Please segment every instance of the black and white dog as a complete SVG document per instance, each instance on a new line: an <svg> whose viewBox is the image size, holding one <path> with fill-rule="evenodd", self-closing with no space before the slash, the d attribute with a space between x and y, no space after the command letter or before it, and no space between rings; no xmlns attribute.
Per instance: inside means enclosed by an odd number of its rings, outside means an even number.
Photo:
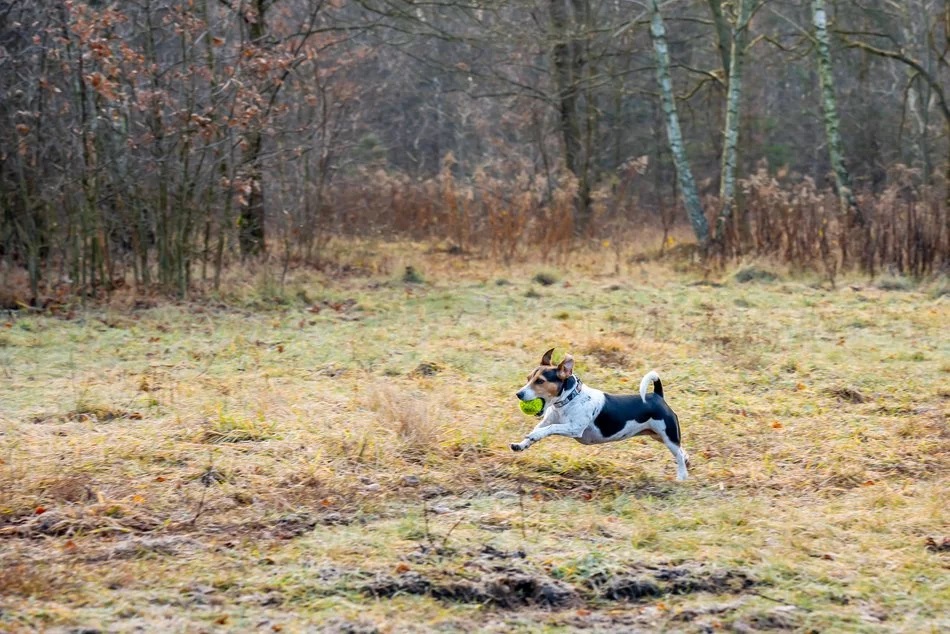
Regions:
<svg viewBox="0 0 950 634"><path fill-rule="evenodd" d="M640 395L611 395L585 385L573 374L574 360L569 354L556 366L552 364L553 348L544 353L539 366L529 375L527 384L515 394L522 402L542 398L545 405L538 415L542 419L523 441L509 445L513 451L523 451L546 436L557 435L570 437L583 444L597 444L622 440L640 435L647 434L664 443L677 461L677 480L685 480L688 475L689 456L682 447L678 418L663 398L663 389L658 375L654 370L645 375L640 383ZM647 390L652 381L655 391L648 395Z"/></svg>

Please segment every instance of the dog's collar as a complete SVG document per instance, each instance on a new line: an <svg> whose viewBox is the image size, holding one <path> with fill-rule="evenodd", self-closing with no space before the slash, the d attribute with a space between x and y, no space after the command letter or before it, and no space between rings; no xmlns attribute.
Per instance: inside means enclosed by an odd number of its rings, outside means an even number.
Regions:
<svg viewBox="0 0 950 634"><path fill-rule="evenodd" d="M567 395L567 396L554 402L553 404L555 408L561 408L565 406L580 394L581 390L581 382L578 377L574 376L575 383L573 388Z"/></svg>

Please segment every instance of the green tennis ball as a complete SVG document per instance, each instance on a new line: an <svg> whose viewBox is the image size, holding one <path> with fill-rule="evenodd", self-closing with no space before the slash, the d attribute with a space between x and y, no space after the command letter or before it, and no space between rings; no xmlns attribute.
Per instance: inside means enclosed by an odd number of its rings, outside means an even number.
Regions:
<svg viewBox="0 0 950 634"><path fill-rule="evenodd" d="M541 412L544 406L544 399L539 398L527 401L519 401L519 407L524 414L531 416L536 415Z"/></svg>

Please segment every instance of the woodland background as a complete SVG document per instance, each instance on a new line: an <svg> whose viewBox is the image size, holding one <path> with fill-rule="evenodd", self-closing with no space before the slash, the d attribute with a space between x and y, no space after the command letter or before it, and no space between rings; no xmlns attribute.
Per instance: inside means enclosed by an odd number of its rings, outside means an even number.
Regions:
<svg viewBox="0 0 950 634"><path fill-rule="evenodd" d="M554 256L580 241L603 245L651 240L661 249L675 244L671 234L690 220L702 253L723 258L763 254L834 278L842 269L920 275L946 269L950 255L948 227L950 4L936 0L726 1L481 0L416 2L396 0L250 0L0 1L0 255L4 272L26 271L32 300L53 293L95 294L128 284L181 294L217 286L225 266L265 254L284 266L325 266L328 241L342 237L429 240L453 252L479 254L509 261L531 254ZM674 103L681 139L669 134Z"/></svg>

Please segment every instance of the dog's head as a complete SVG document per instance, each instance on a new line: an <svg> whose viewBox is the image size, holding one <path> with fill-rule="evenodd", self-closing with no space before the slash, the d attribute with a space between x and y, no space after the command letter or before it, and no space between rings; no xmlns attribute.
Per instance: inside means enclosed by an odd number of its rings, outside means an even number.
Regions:
<svg viewBox="0 0 950 634"><path fill-rule="evenodd" d="M543 354L540 364L529 374L527 383L515 394L521 401L528 401L538 398L542 398L546 404L552 401L562 393L564 384L573 374L574 361L572 355L566 355L557 366L552 364L552 356L554 349L552 348Z"/></svg>

